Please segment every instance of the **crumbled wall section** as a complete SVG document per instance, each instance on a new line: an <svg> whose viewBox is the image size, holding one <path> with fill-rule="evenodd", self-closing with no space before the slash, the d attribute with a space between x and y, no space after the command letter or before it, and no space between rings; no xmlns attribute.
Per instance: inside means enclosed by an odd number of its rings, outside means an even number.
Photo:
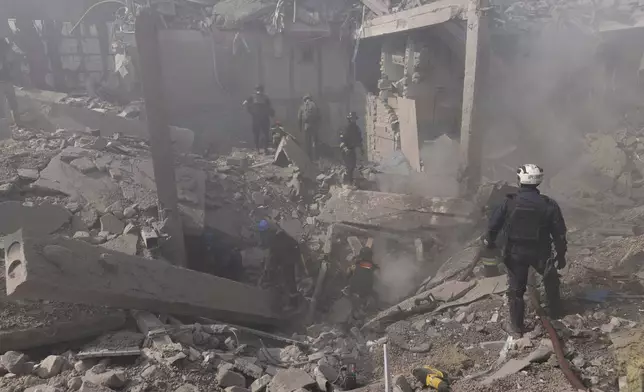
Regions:
<svg viewBox="0 0 644 392"><path fill-rule="evenodd" d="M367 155L370 162L381 162L389 157L395 151L400 149L400 142L398 122L398 118L393 107L379 96L371 94L367 95L367 106L365 122L365 139ZM392 104L395 98L391 98Z"/></svg>

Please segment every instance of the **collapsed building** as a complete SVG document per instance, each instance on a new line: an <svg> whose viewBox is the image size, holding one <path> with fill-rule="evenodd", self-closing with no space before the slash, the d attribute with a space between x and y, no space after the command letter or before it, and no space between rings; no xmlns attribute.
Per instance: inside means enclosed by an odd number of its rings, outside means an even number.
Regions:
<svg viewBox="0 0 644 392"><path fill-rule="evenodd" d="M4 133L0 211L5 252L0 337L0 388L12 391L193 391L217 389L285 392L348 389L347 368L357 365L357 383L367 390L384 388L380 380L394 372L393 388L406 392L426 386L409 381L411 367L431 365L454 375L453 390L497 390L554 389L635 390L641 380L641 331L637 303L641 296L640 126L635 115L639 64L638 5L615 2L591 10L598 16L589 23L587 3L581 3L557 23L591 26L605 39L597 52L595 35L575 35L567 42L534 50L534 38L511 29L548 25L557 2L511 5L456 1L390 3L377 0L348 5L343 2L223 0L156 3L166 26L157 33L168 126L155 114L138 102L148 86L139 87L139 75L153 72L135 38L134 20L115 7L87 9L69 0L64 7L37 7L35 0L2 7L0 14L12 19L11 34L27 36L26 54L31 84L67 92L18 90L19 105L26 125ZM503 333L505 276L483 277L477 243L484 224L482 211L501 201L508 187L494 185L479 191L475 200L452 197L477 185L480 176L513 180L513 166L529 157L543 161L553 178L546 186L562 197L570 229L572 266L567 269L568 299L577 311L516 341ZM362 170L367 190L340 188L340 169L326 159L314 165L298 145L294 113L307 92L320 104L325 124L321 140L332 149L338 145L338 131L349 109L360 113L369 164ZM273 293L258 287L267 258L257 241L256 222L269 217L300 243L304 255L298 274L298 290L307 300L306 315L289 320L296 333L287 335L282 312L272 308ZM292 135L284 139L274 158L231 146L244 140L249 119L240 104L256 84L263 84ZM376 289L386 310L362 315L342 292L346 271L363 246L372 246L381 269ZM166 218L169 171L186 255L185 263L163 252L163 245L176 239ZM239 250L246 276L234 282L217 263ZM119 44L116 54L105 47L105 31L95 26L108 23ZM570 63L542 61L556 52L578 48ZM585 125L586 143L556 146ZM563 158L577 147L586 151L574 164ZM533 150L541 129L552 140ZM521 92L537 85L544 88L526 99ZM389 368L381 366L385 343L389 349ZM165 137L171 142L160 156L158 140ZM581 73L579 64L591 58L593 66ZM536 301L534 323L544 318ZM503 22L503 29L487 25L492 20ZM536 55L525 60L521 47ZM214 249L203 237L218 239Z"/></svg>

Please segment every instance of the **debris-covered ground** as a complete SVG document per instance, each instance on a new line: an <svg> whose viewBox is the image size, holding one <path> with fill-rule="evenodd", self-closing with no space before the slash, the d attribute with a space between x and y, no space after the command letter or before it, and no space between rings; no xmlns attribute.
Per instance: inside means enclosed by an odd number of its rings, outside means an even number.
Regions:
<svg viewBox="0 0 644 392"><path fill-rule="evenodd" d="M304 299L295 316L287 317L287 325L244 327L202 317L100 307L83 298L74 303L7 297L6 280L14 268L3 263L0 304L0 390L9 392L110 391L174 391L283 392L346 389L382 390L384 377L383 345L387 343L389 371L394 389L406 392L421 388L411 370L427 365L449 372L453 391L575 391L560 368L553 344L532 308L527 319L532 330L520 339L510 339L503 328L507 318L505 276L484 278L479 266L464 274L477 258L478 207L463 201L415 198L341 186L342 170L328 160L312 164L291 144L273 156L239 148L224 156L179 153L176 161L179 202L186 233L190 268L219 275L218 257L204 257L206 253L240 251L244 272L240 280L251 287L260 285L267 253L260 246L255 227L260 219L272 220L299 242L304 257L298 269L298 287ZM29 235L66 237L161 264L162 255L154 239L162 236L163 226L158 217L154 177L147 138L88 129L48 132L30 128L15 128L11 139L3 140L0 158L0 234L5 237L20 229ZM638 158L639 142L626 135L613 143L604 135L588 138L595 168L617 180L599 193L572 187L563 204L569 228L569 266L562 271L566 317L552 322L562 343L565 359L588 389L617 392L619 378L626 374L641 332L640 302L644 295L641 284L642 218L636 191L641 178L620 182ZM381 269L376 287L381 303L364 312L342 293L347 268L363 246L372 246ZM319 272L324 271L319 297L314 295ZM111 108L103 114L117 116L123 109ZM215 252L211 246L204 238L215 238ZM429 218L434 210L444 214ZM370 188L363 177L362 189Z"/></svg>

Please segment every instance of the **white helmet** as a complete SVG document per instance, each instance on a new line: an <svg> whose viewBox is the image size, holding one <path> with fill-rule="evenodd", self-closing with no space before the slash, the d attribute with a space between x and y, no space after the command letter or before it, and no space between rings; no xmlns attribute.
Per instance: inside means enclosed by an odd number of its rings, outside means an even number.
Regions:
<svg viewBox="0 0 644 392"><path fill-rule="evenodd" d="M544 173L543 169L536 165L532 164L527 164L520 166L517 170L518 182L522 185L539 185L543 180Z"/></svg>

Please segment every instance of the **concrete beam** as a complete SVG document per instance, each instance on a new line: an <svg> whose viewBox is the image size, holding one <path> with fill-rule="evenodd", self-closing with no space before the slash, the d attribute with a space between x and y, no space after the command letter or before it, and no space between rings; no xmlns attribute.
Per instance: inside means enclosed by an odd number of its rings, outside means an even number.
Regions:
<svg viewBox="0 0 644 392"><path fill-rule="evenodd" d="M159 260L151 260L112 251L76 240L57 236L43 237L31 237L20 232L5 237L6 261L6 294L12 299L35 299L108 306L118 308L147 310L156 312L216 318L230 322L268 324L276 324L279 316L271 308L273 297L270 292L229 280L175 266Z"/></svg>
<svg viewBox="0 0 644 392"><path fill-rule="evenodd" d="M5 330L0 331L0 354L9 351L20 351L38 347L46 346L69 341L73 341L100 335L106 332L119 329L125 324L126 320L125 314L122 311L114 310L114 312L106 314L85 315L80 319L60 321L48 326L40 326L29 328Z"/></svg>
<svg viewBox="0 0 644 392"><path fill-rule="evenodd" d="M435 2L395 13L378 17L366 22L363 31L362 38L366 38L401 32L443 23L462 15L467 8L468 0L440 0Z"/></svg>
<svg viewBox="0 0 644 392"><path fill-rule="evenodd" d="M481 110L483 83L489 68L489 43L488 20L485 14L485 10L489 4L489 0L469 0L469 7L467 13L467 24L466 49L462 110L461 136L460 143L461 150L459 174L460 192L462 196L473 194L477 189L481 179L481 155L482 133Z"/></svg>

